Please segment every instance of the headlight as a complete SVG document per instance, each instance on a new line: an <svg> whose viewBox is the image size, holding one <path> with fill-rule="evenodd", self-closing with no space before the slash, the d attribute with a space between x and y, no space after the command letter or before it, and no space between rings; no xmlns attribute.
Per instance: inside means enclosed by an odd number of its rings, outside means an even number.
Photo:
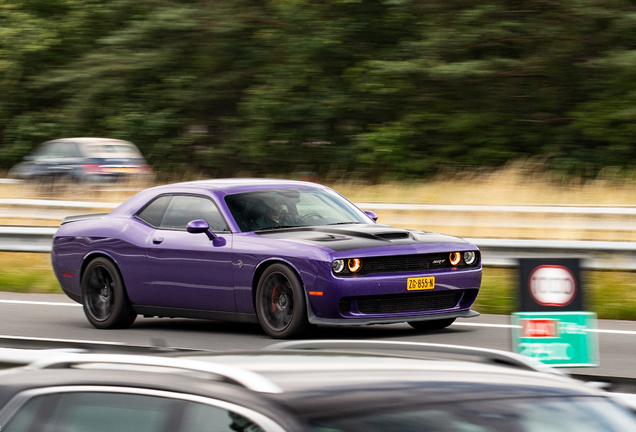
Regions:
<svg viewBox="0 0 636 432"><path fill-rule="evenodd" d="M350 272L355 273L361 270L362 264L360 259L355 258L353 259L349 259L348 262L348 268Z"/></svg>
<svg viewBox="0 0 636 432"><path fill-rule="evenodd" d="M468 265L470 265L474 263L476 258L476 255L474 251L468 251L463 253L464 262Z"/></svg>
<svg viewBox="0 0 636 432"><path fill-rule="evenodd" d="M458 265L460 263L461 259L461 254L458 252L452 252L454 253L450 253L449 257L450 263L454 266Z"/></svg>
<svg viewBox="0 0 636 432"><path fill-rule="evenodd" d="M344 260L338 259L337 259L332 262L332 268L335 274L336 273L341 273L344 269L345 265Z"/></svg>

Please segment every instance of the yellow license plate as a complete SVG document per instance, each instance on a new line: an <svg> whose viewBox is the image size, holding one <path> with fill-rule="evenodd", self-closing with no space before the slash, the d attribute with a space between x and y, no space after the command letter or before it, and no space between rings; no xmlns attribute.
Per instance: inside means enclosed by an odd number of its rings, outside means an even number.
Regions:
<svg viewBox="0 0 636 432"><path fill-rule="evenodd" d="M434 289L435 285L435 277L420 277L418 278L407 278L407 290L419 290Z"/></svg>
<svg viewBox="0 0 636 432"><path fill-rule="evenodd" d="M116 173L135 173L140 171L137 167L114 167L109 169L109 172Z"/></svg>

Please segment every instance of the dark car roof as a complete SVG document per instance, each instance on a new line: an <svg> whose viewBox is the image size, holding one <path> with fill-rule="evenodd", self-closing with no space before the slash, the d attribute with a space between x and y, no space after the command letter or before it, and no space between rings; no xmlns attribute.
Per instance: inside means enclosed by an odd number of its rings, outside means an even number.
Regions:
<svg viewBox="0 0 636 432"><path fill-rule="evenodd" d="M31 370L21 368L0 372L0 407L19 391L48 386L93 385L136 387L219 398L234 403L247 404L260 411L279 413L283 418L288 411L307 421L381 410L400 410L415 404L431 404L449 402L527 397L572 396L598 396L599 393L574 380L561 376L487 364L442 359L401 357L362 353L289 351L282 352L264 351L180 356L182 360L195 360L227 365L255 372L282 389L280 393L256 393L238 385L219 382L197 373L158 373L140 368L129 370L98 364L97 368L79 369L72 368Z"/></svg>
<svg viewBox="0 0 636 432"><path fill-rule="evenodd" d="M316 419L381 410L401 409L414 404L424 404L519 397L578 396L598 396L597 392L567 377L488 364L444 359L402 357L336 352L304 352L256 352L252 353L201 355L188 358L225 364L250 370L266 377L282 388L284 392L270 396L304 419Z"/></svg>

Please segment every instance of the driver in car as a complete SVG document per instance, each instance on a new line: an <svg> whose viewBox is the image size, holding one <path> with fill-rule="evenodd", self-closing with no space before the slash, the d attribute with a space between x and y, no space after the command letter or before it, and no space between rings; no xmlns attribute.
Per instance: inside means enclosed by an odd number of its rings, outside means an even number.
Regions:
<svg viewBox="0 0 636 432"><path fill-rule="evenodd" d="M284 208L282 203L277 200L266 200L263 202L264 212L258 219L254 220L252 228L253 230L264 229L273 227L291 225L291 216Z"/></svg>

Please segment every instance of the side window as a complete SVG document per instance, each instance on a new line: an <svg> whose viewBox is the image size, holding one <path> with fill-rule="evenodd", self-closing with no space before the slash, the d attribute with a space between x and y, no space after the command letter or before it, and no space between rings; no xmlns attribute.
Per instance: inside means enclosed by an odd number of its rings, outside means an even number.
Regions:
<svg viewBox="0 0 636 432"><path fill-rule="evenodd" d="M212 231L224 231L228 230L227 226L224 220L214 202L207 198L198 196L184 195L175 195L170 202L159 227L165 229L172 229L185 230L187 225L190 221L202 219L207 221Z"/></svg>
<svg viewBox="0 0 636 432"><path fill-rule="evenodd" d="M19 411L14 415L4 427L2 427L2 432L27 432L41 429L35 425L41 422L42 412L42 407L44 399L43 395L31 399L21 407Z"/></svg>
<svg viewBox="0 0 636 432"><path fill-rule="evenodd" d="M26 403L1 431L4 432L161 432L166 431L173 412L180 402L172 399L143 395L115 393L86 392L58 394L36 397Z"/></svg>
<svg viewBox="0 0 636 432"><path fill-rule="evenodd" d="M41 145L36 149L34 151L31 156L33 160L42 160L49 159L54 157L54 148L57 144L53 142L54 143L45 143Z"/></svg>
<svg viewBox="0 0 636 432"><path fill-rule="evenodd" d="M137 216L140 219L144 221L150 225L154 227L159 227L163 218L166 209L169 203L173 196L161 196L153 201L142 210Z"/></svg>
<svg viewBox="0 0 636 432"><path fill-rule="evenodd" d="M184 414L181 432L198 432L202 431L209 432L263 432L263 429L250 420L239 414L217 407L199 403L188 403Z"/></svg>
<svg viewBox="0 0 636 432"><path fill-rule="evenodd" d="M243 410L244 415L228 409L193 401L152 395L93 391L66 393L56 393L32 397L17 411L2 428L2 432L199 432L263 432L274 424L268 417L244 408L236 407L237 412ZM249 411L262 426L245 417Z"/></svg>
<svg viewBox="0 0 636 432"><path fill-rule="evenodd" d="M71 393L61 395L60 400L52 414L47 426L43 432L153 432L165 431L169 419L170 413L174 409L175 401L164 398L142 395L110 393Z"/></svg>
<svg viewBox="0 0 636 432"><path fill-rule="evenodd" d="M58 151L58 157L71 158L82 157L78 147L76 143L70 142L63 142L59 144Z"/></svg>
<svg viewBox="0 0 636 432"><path fill-rule="evenodd" d="M62 156L61 155L61 154L64 143L58 142L53 142L49 147L45 155L45 159L56 159Z"/></svg>

